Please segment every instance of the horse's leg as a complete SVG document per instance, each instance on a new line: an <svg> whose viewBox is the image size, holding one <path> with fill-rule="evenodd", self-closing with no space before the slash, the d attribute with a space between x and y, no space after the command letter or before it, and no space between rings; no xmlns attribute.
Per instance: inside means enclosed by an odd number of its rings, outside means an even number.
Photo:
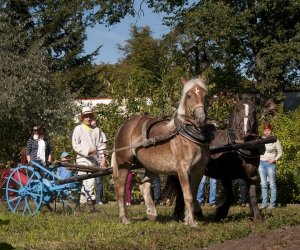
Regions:
<svg viewBox="0 0 300 250"><path fill-rule="evenodd" d="M116 197L119 208L119 219L121 223L125 224L129 224L130 222L126 215L125 202L125 186L127 178L128 173L128 169L124 166L120 168L117 164L115 157L115 152L112 156L113 175Z"/></svg>
<svg viewBox="0 0 300 250"><path fill-rule="evenodd" d="M264 219L258 207L257 197L256 192L256 183L251 182L251 183L247 185L249 185L249 189L250 207L250 213L253 217L254 215L254 219L259 221L263 221Z"/></svg>
<svg viewBox="0 0 300 250"><path fill-rule="evenodd" d="M140 191L143 196L145 203L146 207L146 211L147 217L150 221L156 221L157 217L157 212L155 206L155 205L151 196L151 184L154 179L157 176L151 172L147 170L146 169L145 176L142 181L142 182L139 187L140 187Z"/></svg>
<svg viewBox="0 0 300 250"><path fill-rule="evenodd" d="M178 171L178 175L180 183L182 188L185 205L186 212L185 215L184 224L187 225L194 227L198 226L197 225L197 223L194 218L194 214L193 197L191 190L188 173L181 170L182 171Z"/></svg>
<svg viewBox="0 0 300 250"><path fill-rule="evenodd" d="M171 177L174 183L174 187L176 190L176 198L175 205L174 209L173 216L176 220L183 220L184 218L184 211L185 207L184 203L183 192L179 181L178 176L171 176Z"/></svg>
<svg viewBox="0 0 300 250"><path fill-rule="evenodd" d="M232 182L233 181L225 179L227 180L222 180L223 188L224 186L225 196L225 200L223 204L217 208L216 213L215 220L218 221L225 218L228 214L229 209L233 201L234 196L233 195Z"/></svg>
<svg viewBox="0 0 300 250"><path fill-rule="evenodd" d="M198 201L197 200L197 195L200 183L204 174L204 168L203 171L199 172L199 168L193 168L190 175L191 176L190 180L191 190L193 195L194 213L195 217L198 218L203 217L203 215L202 210Z"/></svg>

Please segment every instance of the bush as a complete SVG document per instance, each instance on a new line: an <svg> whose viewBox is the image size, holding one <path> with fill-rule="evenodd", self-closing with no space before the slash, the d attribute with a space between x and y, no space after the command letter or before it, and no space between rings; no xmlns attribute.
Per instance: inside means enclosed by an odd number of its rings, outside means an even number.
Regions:
<svg viewBox="0 0 300 250"><path fill-rule="evenodd" d="M284 203L300 203L300 168L299 164L300 160L300 106L295 111L291 112L285 112L281 106L278 111L275 117L271 118L270 121L274 128L274 134L277 136L281 143L283 148L283 155L281 159L277 162L277 174L276 172L277 180L277 201Z"/></svg>

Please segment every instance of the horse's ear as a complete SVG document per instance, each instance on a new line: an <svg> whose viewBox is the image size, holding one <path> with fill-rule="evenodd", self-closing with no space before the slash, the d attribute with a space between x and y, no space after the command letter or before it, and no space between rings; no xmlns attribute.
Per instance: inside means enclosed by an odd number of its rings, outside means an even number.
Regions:
<svg viewBox="0 0 300 250"><path fill-rule="evenodd" d="M181 77L181 81L183 85L187 83L188 82L185 78Z"/></svg>
<svg viewBox="0 0 300 250"><path fill-rule="evenodd" d="M256 103L256 96L253 94L250 95L250 100L255 103Z"/></svg>
<svg viewBox="0 0 300 250"><path fill-rule="evenodd" d="M241 98L239 94L235 94L235 97L238 102L239 100L240 102Z"/></svg>

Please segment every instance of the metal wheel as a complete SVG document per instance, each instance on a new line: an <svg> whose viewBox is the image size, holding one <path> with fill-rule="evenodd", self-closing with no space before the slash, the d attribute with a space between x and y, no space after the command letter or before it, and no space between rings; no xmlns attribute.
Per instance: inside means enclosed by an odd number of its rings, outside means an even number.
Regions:
<svg viewBox="0 0 300 250"><path fill-rule="evenodd" d="M32 216L39 211L43 203L43 191L44 185L42 181L41 175L37 172L35 172L33 168L28 166L19 166L11 172L7 180L6 189L6 198L9 209L13 212L22 211L22 215L28 214Z"/></svg>

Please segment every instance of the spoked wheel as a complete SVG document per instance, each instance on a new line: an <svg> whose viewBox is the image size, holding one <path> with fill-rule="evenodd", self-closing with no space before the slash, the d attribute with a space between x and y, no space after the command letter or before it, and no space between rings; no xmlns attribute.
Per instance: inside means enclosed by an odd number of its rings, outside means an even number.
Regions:
<svg viewBox="0 0 300 250"><path fill-rule="evenodd" d="M10 175L7 180L6 189L6 198L8 206L11 211L15 213L19 211L22 212L23 215L28 214L32 216L37 213L40 209L43 203L43 191L44 185L41 177L39 173L34 171L33 167L25 166L20 166L12 171Z"/></svg>

